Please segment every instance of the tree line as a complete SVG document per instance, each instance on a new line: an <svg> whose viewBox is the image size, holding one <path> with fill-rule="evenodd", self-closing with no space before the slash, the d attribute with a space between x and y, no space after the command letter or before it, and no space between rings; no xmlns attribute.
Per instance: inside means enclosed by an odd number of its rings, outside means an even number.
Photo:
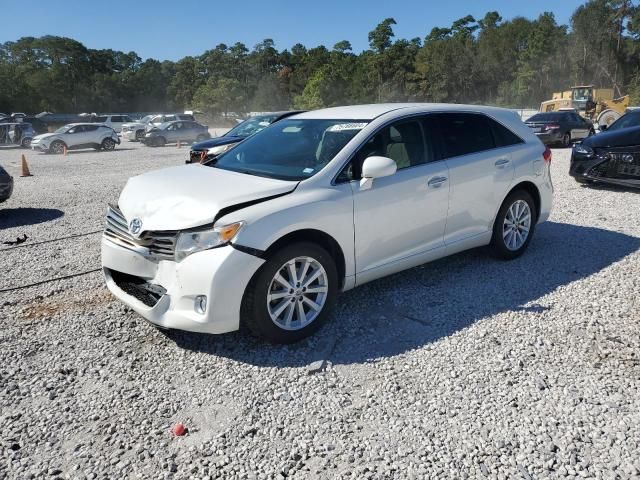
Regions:
<svg viewBox="0 0 640 480"><path fill-rule="evenodd" d="M90 49L74 39L53 36L25 37L0 44L0 112L122 112L196 109L212 114L224 115L230 112L264 111L294 108L307 109L357 103L417 101L489 104L514 107L536 107L553 93L579 83L614 88L617 95L630 94L634 105L640 103L640 8L634 0L590 0L576 9L567 25L559 25L551 12L543 12L536 20L519 17L507 20L494 10L479 19L469 15L454 21L451 26L433 28L424 38L400 39L394 35L394 18L386 18L368 33L369 48L359 53L354 52L348 39L338 42L331 48L322 45L310 48L298 43L290 49L278 50L272 39L266 39L250 49L240 41L232 45L220 44L198 56L189 56L177 61L142 60L135 52Z"/></svg>

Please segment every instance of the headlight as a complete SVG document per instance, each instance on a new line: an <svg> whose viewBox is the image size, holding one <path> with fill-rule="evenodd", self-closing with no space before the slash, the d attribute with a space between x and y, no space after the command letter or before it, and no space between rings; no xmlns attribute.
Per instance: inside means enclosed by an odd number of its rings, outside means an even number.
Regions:
<svg viewBox="0 0 640 480"><path fill-rule="evenodd" d="M227 151L232 148L235 144L225 144L227 145L222 145L213 147L209 149L208 150L208 155L219 155Z"/></svg>
<svg viewBox="0 0 640 480"><path fill-rule="evenodd" d="M578 144L574 146L574 152L583 155L590 156L594 155L594 151L591 147L580 144Z"/></svg>
<svg viewBox="0 0 640 480"><path fill-rule="evenodd" d="M179 234L176 243L175 257L176 261L180 261L194 253L226 245L236 236L244 224L244 222L238 222L227 225L213 228L212 230L185 232Z"/></svg>

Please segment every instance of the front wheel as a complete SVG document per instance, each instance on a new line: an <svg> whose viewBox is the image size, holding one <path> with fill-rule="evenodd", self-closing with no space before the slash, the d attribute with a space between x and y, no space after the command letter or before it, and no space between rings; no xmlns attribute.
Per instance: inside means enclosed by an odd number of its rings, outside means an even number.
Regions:
<svg viewBox="0 0 640 480"><path fill-rule="evenodd" d="M101 145L103 150L108 151L113 151L115 148L116 143L113 139L109 138L107 138L103 140L102 145Z"/></svg>
<svg viewBox="0 0 640 480"><path fill-rule="evenodd" d="M158 147L162 147L166 145L166 139L163 137L156 137L156 139L154 141L154 146Z"/></svg>
<svg viewBox="0 0 640 480"><path fill-rule="evenodd" d="M135 133L135 140L141 142L144 137L145 133L145 131L143 130L137 130Z"/></svg>
<svg viewBox="0 0 640 480"><path fill-rule="evenodd" d="M30 148L32 138L25 138L23 140L22 138L21 144L22 148Z"/></svg>
<svg viewBox="0 0 640 480"><path fill-rule="evenodd" d="M49 152L55 154L63 154L65 149L65 144L61 141L55 141L53 142L52 142L49 148Z"/></svg>
<svg viewBox="0 0 640 480"><path fill-rule="evenodd" d="M526 250L533 235L537 218L537 211L531 195L526 190L516 190L505 199L495 219L492 238L490 246L492 252L496 257L509 260L519 257Z"/></svg>
<svg viewBox="0 0 640 480"><path fill-rule="evenodd" d="M254 334L274 343L294 343L314 333L327 319L335 303L338 287L338 275L334 260L326 250L313 243L302 242L289 245L272 255L254 276L245 291L241 311L242 323Z"/></svg>
<svg viewBox="0 0 640 480"><path fill-rule="evenodd" d="M562 138L561 143L564 148L568 148L571 144L571 136L568 132L564 134Z"/></svg>

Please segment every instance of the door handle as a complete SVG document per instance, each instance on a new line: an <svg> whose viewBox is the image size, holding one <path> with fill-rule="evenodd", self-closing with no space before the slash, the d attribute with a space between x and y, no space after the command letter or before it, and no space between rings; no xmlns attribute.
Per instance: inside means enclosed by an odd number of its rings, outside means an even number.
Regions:
<svg viewBox="0 0 640 480"><path fill-rule="evenodd" d="M436 188L440 187L442 184L448 180L447 177L441 176L437 176L432 178L428 181L428 186L430 186Z"/></svg>
<svg viewBox="0 0 640 480"><path fill-rule="evenodd" d="M496 161L494 164L497 168L503 168L511 161L508 159L504 159L504 158Z"/></svg>

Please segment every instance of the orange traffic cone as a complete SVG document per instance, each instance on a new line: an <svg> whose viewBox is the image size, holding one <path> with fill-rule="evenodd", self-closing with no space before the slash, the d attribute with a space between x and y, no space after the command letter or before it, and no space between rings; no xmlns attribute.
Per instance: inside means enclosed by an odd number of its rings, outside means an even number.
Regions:
<svg viewBox="0 0 640 480"><path fill-rule="evenodd" d="M202 151L200 157L200 163L204 163L204 162L206 158L206 151Z"/></svg>
<svg viewBox="0 0 640 480"><path fill-rule="evenodd" d="M32 176L32 175L29 170L27 162L24 154L22 154L21 163L21 177L27 177Z"/></svg>
<svg viewBox="0 0 640 480"><path fill-rule="evenodd" d="M67 156L68 155L68 151L66 145L63 148L63 156Z"/></svg>
<svg viewBox="0 0 640 480"><path fill-rule="evenodd" d="M179 139L177 143L177 148L181 148L181 142Z"/></svg>

